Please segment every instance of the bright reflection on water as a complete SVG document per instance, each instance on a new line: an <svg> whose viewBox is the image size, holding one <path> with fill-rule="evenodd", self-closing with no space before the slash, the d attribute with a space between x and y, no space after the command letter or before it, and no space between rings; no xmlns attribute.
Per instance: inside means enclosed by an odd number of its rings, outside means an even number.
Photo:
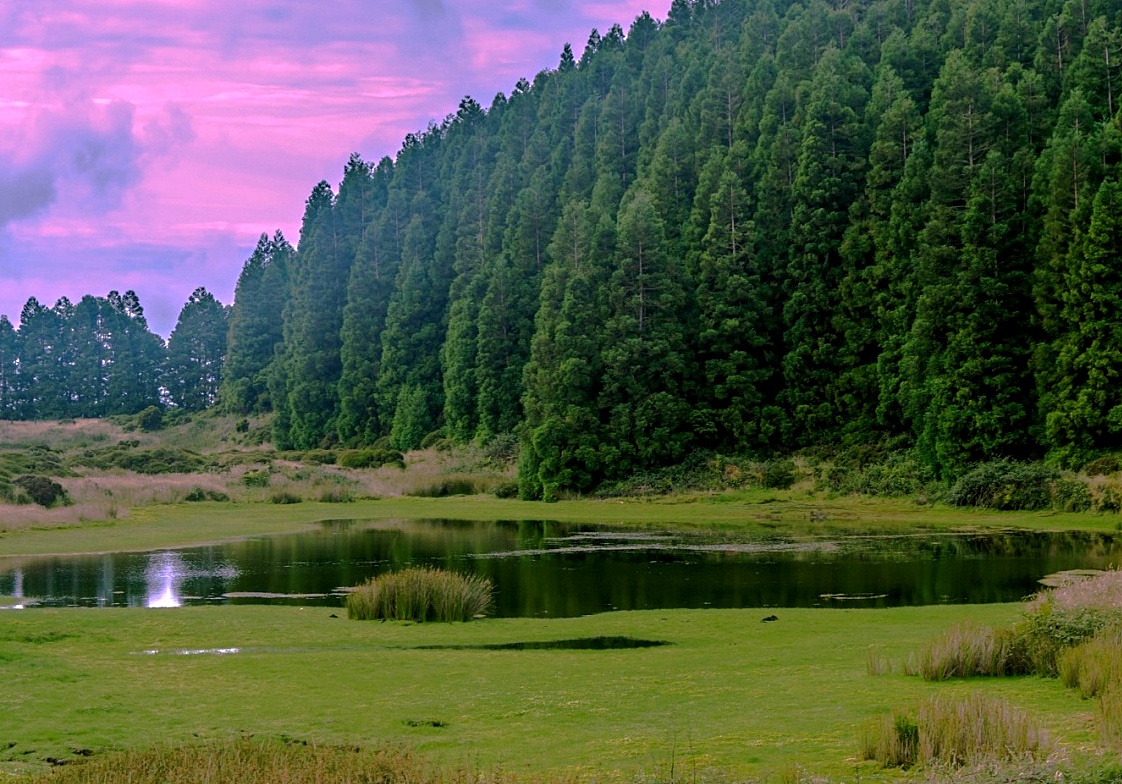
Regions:
<svg viewBox="0 0 1122 784"><path fill-rule="evenodd" d="M178 595L179 587L185 579L187 570L181 555L173 552L151 554L146 576L148 587L148 595L147 606L151 608L168 608L179 607L182 603Z"/></svg>
<svg viewBox="0 0 1122 784"><path fill-rule="evenodd" d="M1109 534L1080 532L1046 533L1012 530L978 533L853 531L819 526L810 534L763 527L739 536L625 531L539 521L472 522L399 520L366 523L330 521L309 533L250 539L173 551L37 558L0 558L0 596L14 597L18 606L165 607L220 603L281 603L340 607L346 589L375 575L410 566L433 566L490 578L497 588L493 615L510 617L573 616L612 610L720 607L870 607L1018 601L1039 588L1039 579L1065 569L1108 568L1122 561L1122 540Z"/></svg>

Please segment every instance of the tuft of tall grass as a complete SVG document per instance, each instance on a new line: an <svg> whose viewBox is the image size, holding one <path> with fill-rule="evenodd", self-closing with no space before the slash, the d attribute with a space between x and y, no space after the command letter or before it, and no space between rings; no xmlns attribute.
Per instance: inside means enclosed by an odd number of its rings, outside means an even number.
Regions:
<svg viewBox="0 0 1122 784"><path fill-rule="evenodd" d="M1058 675L1066 687L1077 689L1083 698L1096 697L1106 692L1112 684L1122 685L1122 627L1115 626L1101 632L1092 638L1061 653L1057 663Z"/></svg>
<svg viewBox="0 0 1122 784"><path fill-rule="evenodd" d="M908 665L909 674L920 674L925 680L939 681L957 677L988 676L1000 676L1006 673L1009 656L1009 635L1003 631L970 623L953 626L941 637L928 644Z"/></svg>
<svg viewBox="0 0 1122 784"><path fill-rule="evenodd" d="M1103 740L1107 745L1117 749L1122 749L1122 682L1114 681L1098 696L1098 715L1100 732Z"/></svg>
<svg viewBox="0 0 1122 784"><path fill-rule="evenodd" d="M884 717L867 731L862 740L862 753L865 759L872 759L886 767L909 767L913 765L973 765L992 760L1010 760L1045 755L1053 746L1043 729L1022 710L1003 700L974 693L963 697L937 696L922 702L916 714L898 713Z"/></svg>
<svg viewBox="0 0 1122 784"><path fill-rule="evenodd" d="M318 746L309 744L244 738L202 745L170 746L113 753L70 764L29 780L27 784L106 784L110 782L129 782L133 784L225 784L232 781L241 784L335 784L339 782L377 782L383 784L466 784L477 782L499 782L499 777L477 775L466 770L436 770L406 751L391 749L367 749L349 746Z"/></svg>
<svg viewBox="0 0 1122 784"><path fill-rule="evenodd" d="M372 620L376 619L450 622L470 620L485 613L492 603L493 586L490 580L474 575L463 575L432 568L414 568L380 575L353 590L347 597L348 618L360 620Z"/></svg>

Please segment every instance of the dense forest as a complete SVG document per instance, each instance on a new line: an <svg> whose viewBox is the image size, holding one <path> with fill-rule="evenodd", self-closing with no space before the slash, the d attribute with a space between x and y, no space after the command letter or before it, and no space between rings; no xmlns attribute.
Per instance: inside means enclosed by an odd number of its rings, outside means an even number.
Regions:
<svg viewBox="0 0 1122 784"><path fill-rule="evenodd" d="M397 157L373 163L352 155L337 189L321 181L308 198L296 250L280 235L262 238L238 281L220 386L161 384L170 403L273 415L274 443L283 449L367 445L386 438L398 449L415 448L434 432L461 444L514 435L521 441L520 492L527 498L553 498L699 453L772 455L806 448L880 444L909 450L939 477L952 479L977 462L1006 457L1076 465L1122 444L1122 207L1119 66L1122 61L1122 2L1106 0L675 0L662 23L645 14L629 25L591 34L579 58L567 44L557 65L483 106L468 97L442 122L407 137ZM126 404L103 371L96 393L33 383L23 411L54 417L53 400L88 401L95 416ZM8 363L8 345L34 345L37 321L60 318L34 307L18 332L0 322L0 396L12 378L38 373L32 360ZM144 322L111 298L98 307L124 346ZM172 334L166 372L175 377Z"/></svg>

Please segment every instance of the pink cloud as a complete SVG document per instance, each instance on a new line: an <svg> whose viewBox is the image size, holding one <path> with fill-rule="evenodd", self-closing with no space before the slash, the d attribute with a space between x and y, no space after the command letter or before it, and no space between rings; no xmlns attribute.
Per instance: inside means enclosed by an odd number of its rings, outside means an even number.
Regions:
<svg viewBox="0 0 1122 784"><path fill-rule="evenodd" d="M562 45L570 41L579 57L590 29L629 24L644 8L661 17L669 4L567 0L381 0L337 0L329 5L307 0L54 0L49 4L17 3L0 8L0 295L0 312L15 318L29 295L44 301L134 287L140 294L155 327L166 335L187 295L200 284L228 302L239 271L260 233L282 229L294 243L305 197L319 179L337 182L348 155L355 150L371 160L397 152L404 136L454 111L462 95L471 94L486 107L497 91L509 92L517 79L557 65Z"/></svg>

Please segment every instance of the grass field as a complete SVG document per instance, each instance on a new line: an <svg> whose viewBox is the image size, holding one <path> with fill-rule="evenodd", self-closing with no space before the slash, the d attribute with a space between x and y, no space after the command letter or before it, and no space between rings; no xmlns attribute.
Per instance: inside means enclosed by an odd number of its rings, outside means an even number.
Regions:
<svg viewBox="0 0 1122 784"><path fill-rule="evenodd" d="M903 658L954 621L969 617L980 623L1008 623L1020 609L1013 605L876 610L777 610L778 622L762 623L763 611L661 611L607 614L566 620L489 620L465 624L416 624L349 621L329 608L221 607L170 610L43 610L0 612L0 771L27 772L89 752L255 735L322 743L404 743L438 763L519 773L543 771L669 778L720 770L722 778L778 776L795 768L834 779L877 774L875 764L857 761L861 728L890 710L910 706L926 695L959 693L981 688L1035 714L1069 750L1094 741L1093 708L1054 679L1020 678L930 683L902 673ZM603 636L662 641L664 646L615 650L497 650L479 646ZM869 675L870 650L892 667L887 674Z"/></svg>

